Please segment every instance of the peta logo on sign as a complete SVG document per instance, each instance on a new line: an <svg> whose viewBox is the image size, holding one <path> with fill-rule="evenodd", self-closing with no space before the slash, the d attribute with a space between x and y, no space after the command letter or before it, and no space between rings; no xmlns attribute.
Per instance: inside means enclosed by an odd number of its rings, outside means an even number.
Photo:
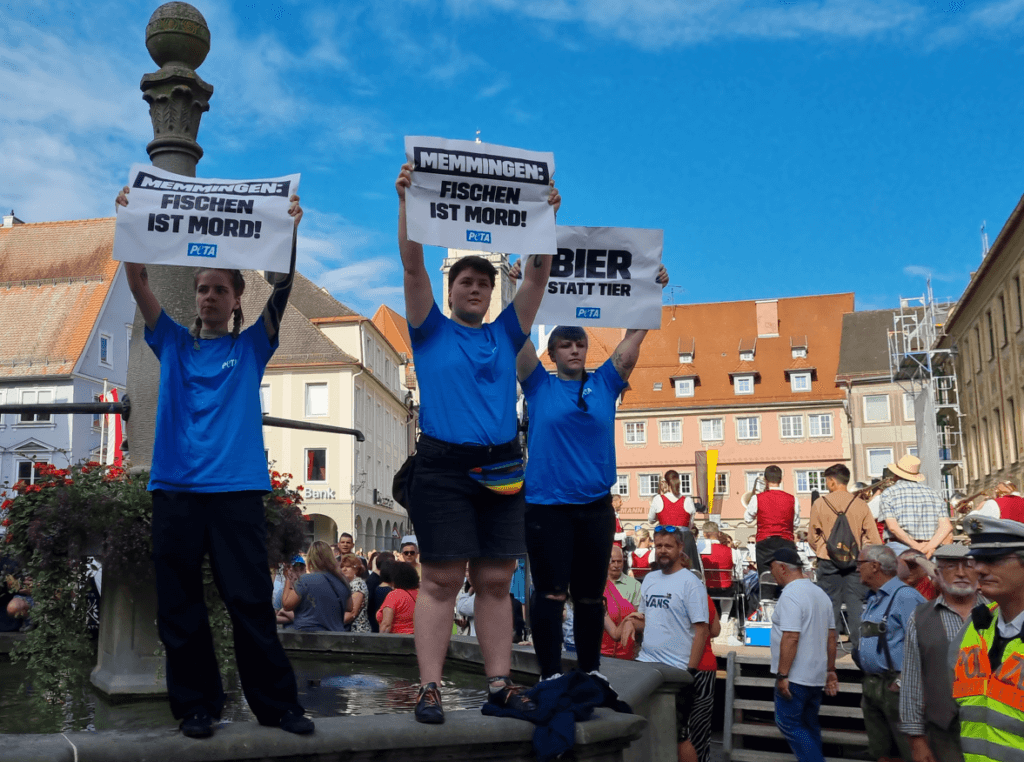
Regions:
<svg viewBox="0 0 1024 762"><path fill-rule="evenodd" d="M466 230L467 242L483 243L490 244L492 243L491 237L491 233L487 231L478 231Z"/></svg>
<svg viewBox="0 0 1024 762"><path fill-rule="evenodd" d="M576 307L576 319L599 319L601 315L601 309L594 307Z"/></svg>
<svg viewBox="0 0 1024 762"><path fill-rule="evenodd" d="M200 257L215 258L217 255L217 245L215 244L189 243L188 246L188 250L187 255L191 257Z"/></svg>

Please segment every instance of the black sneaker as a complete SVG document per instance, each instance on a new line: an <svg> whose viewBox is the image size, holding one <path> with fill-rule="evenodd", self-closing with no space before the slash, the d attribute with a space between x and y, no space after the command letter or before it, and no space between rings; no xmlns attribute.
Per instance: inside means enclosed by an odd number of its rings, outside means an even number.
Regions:
<svg viewBox="0 0 1024 762"><path fill-rule="evenodd" d="M313 721L304 715L292 710L288 710L281 718L279 722L279 727L283 730L290 733L301 735L313 733L315 729L315 725Z"/></svg>
<svg viewBox="0 0 1024 762"><path fill-rule="evenodd" d="M487 703L497 706L523 713L528 713L537 709L536 704L523 693L528 689L522 686L505 681L505 687L497 691L489 691Z"/></svg>
<svg viewBox="0 0 1024 762"><path fill-rule="evenodd" d="M417 722L428 724L443 724L444 716L439 689L436 683L432 682L421 686L419 690L418 699L415 709L415 718Z"/></svg>
<svg viewBox="0 0 1024 762"><path fill-rule="evenodd" d="M206 738L213 735L213 720L209 714L203 709L199 709L186 716L180 723L179 728L183 735L192 738Z"/></svg>

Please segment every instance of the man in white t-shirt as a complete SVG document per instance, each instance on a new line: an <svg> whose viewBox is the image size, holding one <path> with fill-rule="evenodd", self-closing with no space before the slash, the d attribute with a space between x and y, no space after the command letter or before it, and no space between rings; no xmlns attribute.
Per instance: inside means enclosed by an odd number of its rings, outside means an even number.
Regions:
<svg viewBox="0 0 1024 762"><path fill-rule="evenodd" d="M657 568L644 578L638 612L629 616L622 634L623 643L632 631L644 633L643 645L637 660L643 662L657 662L688 671L695 676L710 633L707 591L695 575L688 569L681 539L682 530L675 526L662 526L655 530L655 549ZM697 760L696 752L689 738L689 720L695 697L693 686L688 684L676 695L676 711L679 760Z"/></svg>
<svg viewBox="0 0 1024 762"><path fill-rule="evenodd" d="M822 589L804 577L802 560L797 552L789 548L779 548L773 554L769 569L782 591L772 616L771 647L771 669L776 675L775 707L777 725L786 738L799 762L818 762L823 761L821 732L818 714L823 694L836 695L838 684L835 665L837 643L832 601Z"/></svg>

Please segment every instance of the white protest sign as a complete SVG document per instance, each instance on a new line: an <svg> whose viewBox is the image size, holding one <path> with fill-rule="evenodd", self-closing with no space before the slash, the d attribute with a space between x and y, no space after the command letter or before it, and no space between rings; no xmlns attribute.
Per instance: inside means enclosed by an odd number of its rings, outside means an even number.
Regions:
<svg viewBox="0 0 1024 762"><path fill-rule="evenodd" d="M424 244L450 248L530 255L556 253L554 208L547 203L554 166L553 153L542 153L471 141L406 136L405 141L407 159L414 162L411 186L405 195L408 239Z"/></svg>
<svg viewBox="0 0 1024 762"><path fill-rule="evenodd" d="M653 329L661 328L662 287L656 280L663 253L663 230L622 228L557 226L558 251L552 262L551 275L534 324Z"/></svg>
<svg viewBox="0 0 1024 762"><path fill-rule="evenodd" d="M290 266L294 220L288 215L289 197L297 192L300 175L250 180L201 179L182 176L142 164L134 164L130 171L128 207L118 207L113 250L113 259L138 263L266 270L286 273Z"/></svg>

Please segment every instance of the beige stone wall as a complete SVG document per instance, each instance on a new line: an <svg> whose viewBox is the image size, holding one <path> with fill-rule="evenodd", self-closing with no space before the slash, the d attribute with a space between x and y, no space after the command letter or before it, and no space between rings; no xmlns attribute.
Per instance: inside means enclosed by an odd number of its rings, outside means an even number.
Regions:
<svg viewBox="0 0 1024 762"><path fill-rule="evenodd" d="M956 366L964 418L961 425L966 441L966 466L968 481L965 491L970 494L993 487L1001 480L1012 479L1020 486L1024 473L1022 458L1022 406L1024 402L1024 324L1022 320L1024 269L1024 231L1014 216L1008 222L983 266L983 272L972 281L949 323L944 343L952 342L958 351Z"/></svg>
<svg viewBox="0 0 1024 762"><path fill-rule="evenodd" d="M881 468L871 468L871 451L891 450L891 463L908 454L915 454L918 446L914 419L913 399L905 399L906 390L898 384L885 380L855 383L848 392L848 398L851 421L851 448L853 452L852 481L869 483L881 475ZM888 404L887 420L867 420L866 407L872 401L866 398L878 399L883 396Z"/></svg>

